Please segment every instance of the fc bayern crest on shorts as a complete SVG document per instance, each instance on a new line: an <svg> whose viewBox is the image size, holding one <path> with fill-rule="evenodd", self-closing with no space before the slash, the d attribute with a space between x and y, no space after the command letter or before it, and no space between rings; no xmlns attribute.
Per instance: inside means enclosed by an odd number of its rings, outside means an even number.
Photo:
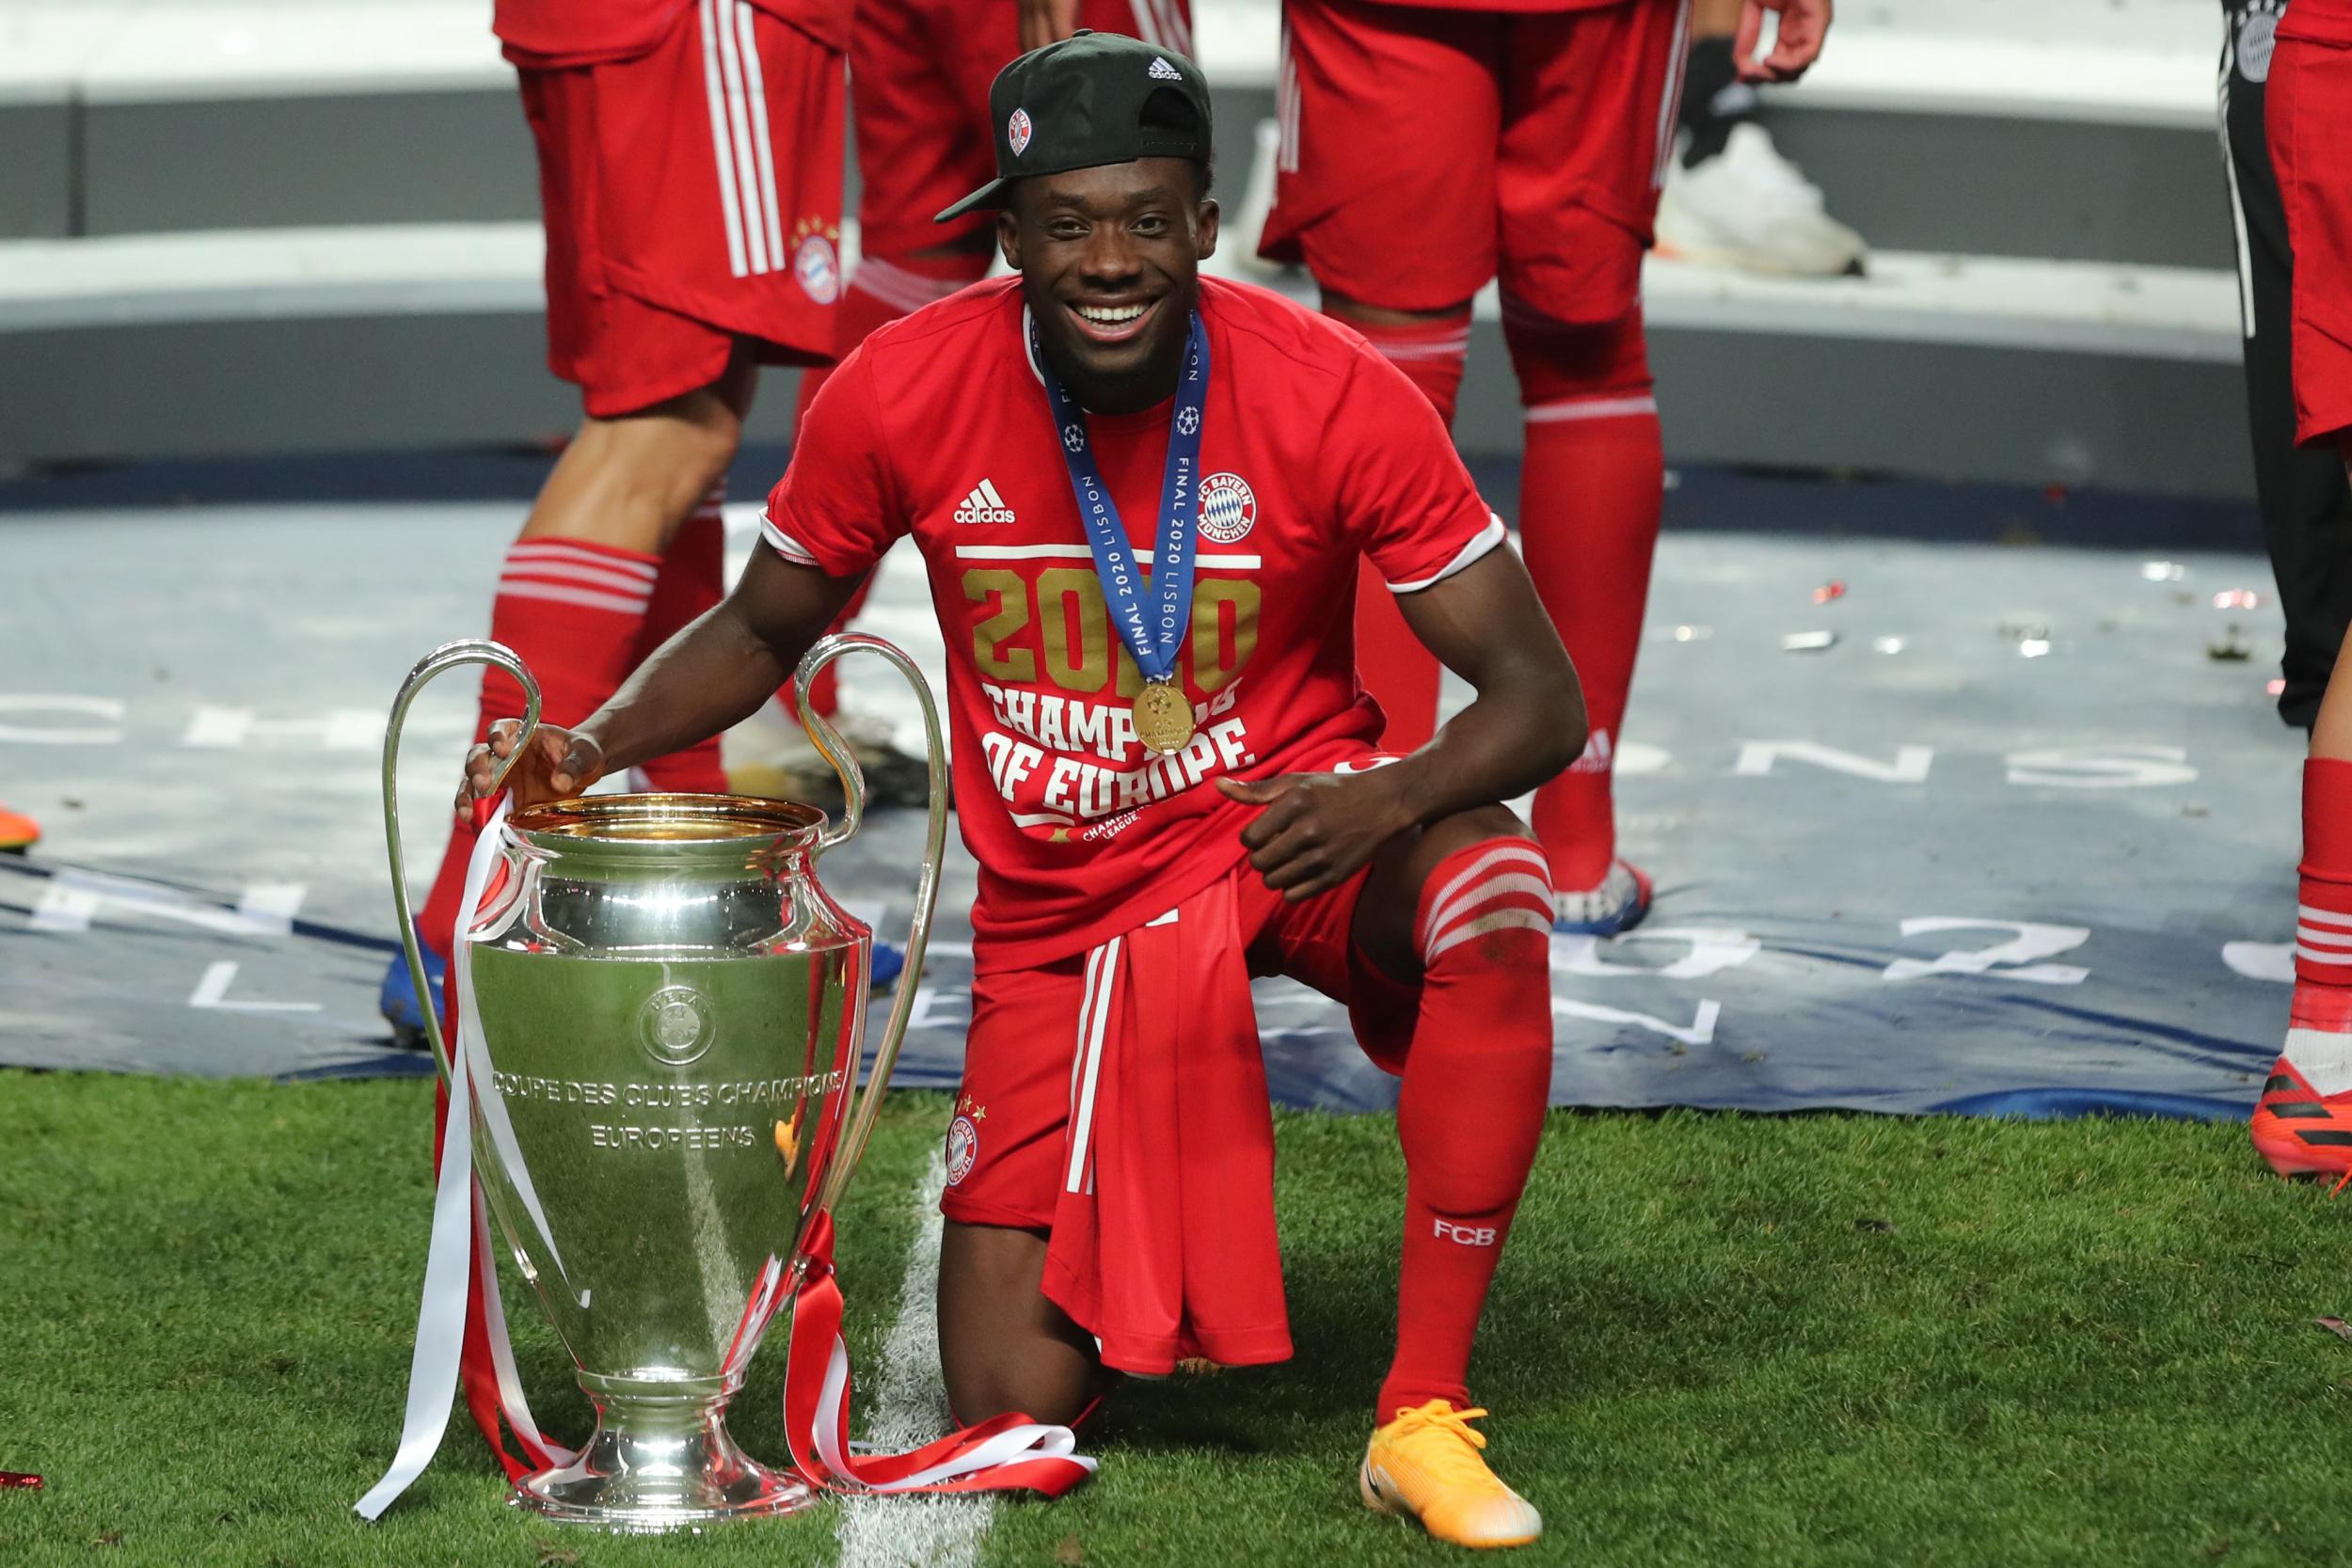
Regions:
<svg viewBox="0 0 2352 1568"><path fill-rule="evenodd" d="M959 1185L970 1173L976 1162L977 1148L977 1133L974 1123L968 1116L959 1114L951 1122L946 1140L946 1180L949 1186Z"/></svg>
<svg viewBox="0 0 2352 1568"><path fill-rule="evenodd" d="M1248 535L1256 520L1255 495L1248 483L1236 473L1221 470L1204 478L1200 494L1199 531L1201 537L1219 545L1231 545Z"/></svg>
<svg viewBox="0 0 2352 1568"><path fill-rule="evenodd" d="M1016 107L1009 118L1008 125L1008 137L1010 148L1015 157L1023 154L1031 139L1032 124L1025 109Z"/></svg>
<svg viewBox="0 0 2352 1568"><path fill-rule="evenodd" d="M820 233L811 233L800 241L793 254L793 273L805 293L819 305L832 305L839 297L841 284L841 272L837 253L832 240Z"/></svg>

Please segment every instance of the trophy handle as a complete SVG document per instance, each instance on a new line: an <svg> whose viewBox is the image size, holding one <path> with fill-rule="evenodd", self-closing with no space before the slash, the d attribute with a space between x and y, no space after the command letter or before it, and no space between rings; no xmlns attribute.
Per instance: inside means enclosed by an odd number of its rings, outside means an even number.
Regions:
<svg viewBox="0 0 2352 1568"><path fill-rule="evenodd" d="M412 985L423 1018L437 1072L446 1084L452 1069L438 1009L434 1008L415 930L400 834L396 780L398 748L408 709L415 697L437 676L461 665L476 664L499 668L516 679L526 694L526 710L519 742L497 772L492 792L494 796L537 731L541 710L541 693L536 681L516 654L501 644L483 639L444 643L418 662L403 681L391 709L384 742L382 785L388 851L398 929Z"/></svg>
<svg viewBox="0 0 2352 1568"><path fill-rule="evenodd" d="M925 725L929 772L927 836L904 963L895 986L882 1037L865 1088L857 1093L834 1160L821 1183L815 1212L833 1210L869 1137L910 1021L924 960L944 860L947 800L946 760L933 696L918 667L901 650L881 639L859 634L837 634L818 640L802 659L793 676L796 706L812 741L840 775L846 797L842 821L821 832L816 850L819 855L852 837L862 823L866 791L861 769L839 733L809 702L808 692L819 672L853 649L870 652L894 666L915 692Z"/></svg>

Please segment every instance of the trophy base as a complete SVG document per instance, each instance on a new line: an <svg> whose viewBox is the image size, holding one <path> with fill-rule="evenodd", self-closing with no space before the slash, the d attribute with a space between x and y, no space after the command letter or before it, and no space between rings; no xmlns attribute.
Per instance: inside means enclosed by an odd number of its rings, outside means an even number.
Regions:
<svg viewBox="0 0 2352 1568"><path fill-rule="evenodd" d="M786 1514L808 1507L816 1500L812 1489L796 1476L756 1464L736 1447L713 1406L683 1432L666 1422L667 1431L632 1432L612 1421L622 1412L607 1405L593 1436L572 1465L532 1474L517 1483L509 1503L551 1520L628 1533L659 1533L723 1520Z"/></svg>

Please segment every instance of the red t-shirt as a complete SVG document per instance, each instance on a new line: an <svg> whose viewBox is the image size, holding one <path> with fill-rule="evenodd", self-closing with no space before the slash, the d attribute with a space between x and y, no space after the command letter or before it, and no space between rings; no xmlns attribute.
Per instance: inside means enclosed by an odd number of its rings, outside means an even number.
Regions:
<svg viewBox="0 0 2352 1568"><path fill-rule="evenodd" d="M2277 25L2275 36L2280 40L2293 40L2352 46L2352 0L2292 0Z"/></svg>
<svg viewBox="0 0 2352 1568"><path fill-rule="evenodd" d="M925 560L944 637L959 822L980 872L974 924L979 968L1025 967L1069 956L1168 911L1245 858L1238 833L1257 809L1229 800L1207 781L1327 769L1361 752L1383 728L1378 709L1357 685L1352 637L1353 583L1361 556L1397 588L1422 587L1471 562L1503 539L1427 400L1354 333L1263 289L1203 279L1200 306L1210 341L1192 626L1179 657L1179 676L1200 727L1186 749L1162 759L1135 740L1130 705L1141 676L1110 624L1042 384L1029 358L1018 278L983 282L879 330L839 367L805 415L792 464L769 499L766 538L785 558L840 577L865 573L900 535L912 533ZM1136 416L1089 417L1089 439L1139 561L1154 541L1171 401Z"/></svg>

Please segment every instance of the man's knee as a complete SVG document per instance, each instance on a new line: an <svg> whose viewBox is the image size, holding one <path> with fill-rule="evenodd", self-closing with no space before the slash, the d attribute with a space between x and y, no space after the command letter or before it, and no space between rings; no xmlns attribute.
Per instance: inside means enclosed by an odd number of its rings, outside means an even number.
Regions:
<svg viewBox="0 0 2352 1568"><path fill-rule="evenodd" d="M1598 398L1643 398L1652 394L1653 382L1646 354L1646 336L1643 314L1638 305L1618 316L1603 321L1569 321L1549 318L1529 310L1505 308L1503 334L1526 407L1535 408L1562 402Z"/></svg>
<svg viewBox="0 0 2352 1568"><path fill-rule="evenodd" d="M1044 1295L1041 1284L1047 1239L1040 1233L1009 1227L949 1223L943 1235L939 1287L939 1337L943 1376L954 1418L966 1425L1014 1411L1041 1421L1065 1424L1080 1416L1099 1392L1101 1373L1091 1338Z"/></svg>

